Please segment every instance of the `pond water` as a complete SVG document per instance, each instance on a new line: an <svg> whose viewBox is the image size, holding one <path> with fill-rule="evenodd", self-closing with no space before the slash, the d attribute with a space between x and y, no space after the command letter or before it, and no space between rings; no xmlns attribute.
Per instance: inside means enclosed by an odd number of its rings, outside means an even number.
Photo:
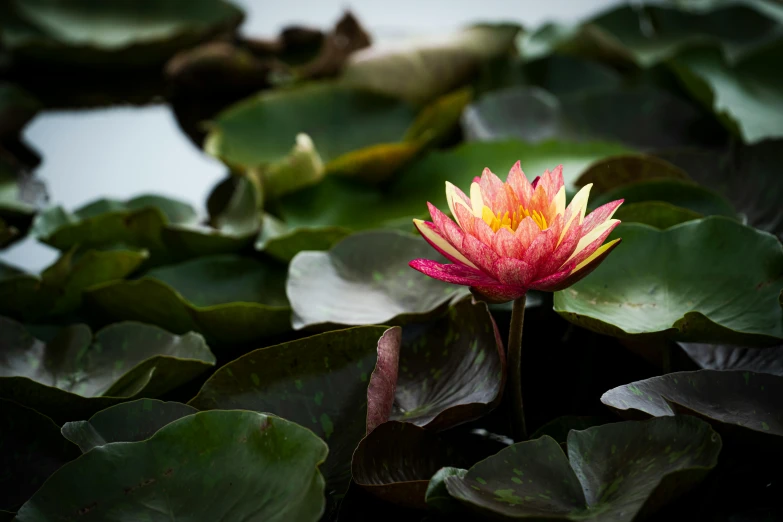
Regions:
<svg viewBox="0 0 783 522"><path fill-rule="evenodd" d="M226 169L218 162L195 147L180 130L169 107L164 104L145 107L118 107L106 109L75 111L48 111L38 115L24 131L25 140L42 155L43 161L36 174L47 183L51 204L59 204L70 210L101 197L128 198L139 194L152 192L187 201L203 212L204 201L212 186L225 175ZM387 3L368 0L349 2L326 0L275 2L256 0L235 0L248 14L241 31L247 36L274 36L281 27L293 23L325 27L337 20L348 6L380 42L411 34L445 31L478 21L517 21L528 27L535 26L549 19L572 22L615 3L610 0L550 0L546 2L497 0L467 1L441 0L396 0L392 10ZM39 271L57 258L57 251L28 238L0 253L0 260L31 271Z"/></svg>

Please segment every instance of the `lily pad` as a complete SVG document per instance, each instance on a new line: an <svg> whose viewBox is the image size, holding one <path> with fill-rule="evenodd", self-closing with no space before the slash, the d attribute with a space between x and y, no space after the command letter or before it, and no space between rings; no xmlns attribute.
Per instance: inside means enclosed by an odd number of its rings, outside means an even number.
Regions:
<svg viewBox="0 0 783 522"><path fill-rule="evenodd" d="M533 144L512 140L508 141L467 143L447 151L434 151L402 170L384 187L371 187L346 180L327 177L322 183L283 198L280 202L280 216L290 226L339 226L357 230L373 228L394 228L413 231L411 219L425 217L427 200L442 210L448 208L444 186L446 180L467 190L473 179L487 167L504 178L515 162L521 160L523 169L533 177L559 165L563 165L567 185L576 180L592 162L611 156L630 152L628 148L618 144L602 142L577 143L562 141L551 141Z"/></svg>
<svg viewBox="0 0 783 522"><path fill-rule="evenodd" d="M481 65L495 58L511 53L516 35L519 31L519 26L510 24L490 25L486 24L470 27L451 33L428 38L401 42L394 46L380 46L364 49L351 56L341 76L341 82L346 85L368 89L419 104L426 103L459 87L468 84Z"/></svg>
<svg viewBox="0 0 783 522"><path fill-rule="evenodd" d="M634 412L638 415L660 417L684 413L697 416L713 424L717 430L724 433L741 428L762 436L783 436L783 378L776 375L735 370L720 371L716 370L700 370L693 372L677 372L632 383L609 390L601 397L601 401L622 414Z"/></svg>
<svg viewBox="0 0 783 522"><path fill-rule="evenodd" d="M760 373L767 373L783 377L783 345L769 348L758 348L728 345L718 345L699 343L679 343L680 347L695 364L701 369L720 370L745 370Z"/></svg>
<svg viewBox="0 0 783 522"><path fill-rule="evenodd" d="M455 473L443 479L448 493L475 512L503 520L538 519L565 521L587 520L620 522L636 520L648 516L663 505L686 492L703 479L716 464L721 448L721 438L707 424L697 419L685 416L664 418L641 422L631 421L604 425L581 431L571 431L568 437L568 458L555 440L547 436L535 440L518 443L475 465L465 473Z"/></svg>
<svg viewBox="0 0 783 522"><path fill-rule="evenodd" d="M193 333L177 336L150 325L128 322L111 325L93 334L85 324L74 325L61 329L49 343L36 339L21 324L6 318L0 318L0 344L4 349L0 357L0 397L12 400L48 415L59 423L83 419L107 407L133 398L158 396L186 382L215 365L215 358L200 335Z"/></svg>
<svg viewBox="0 0 783 522"><path fill-rule="evenodd" d="M755 143L767 138L783 138L783 123L777 116L783 109L783 74L779 68L769 66L783 60L783 43L778 42L761 50L732 67L725 62L717 49L711 48L692 49L681 54L673 61L673 66L685 86L697 98L717 114L727 127L746 142Z"/></svg>
<svg viewBox="0 0 783 522"><path fill-rule="evenodd" d="M686 208L680 207L661 201L646 201L646 202L623 204L614 215L614 218L627 223L633 222L645 224L660 229L665 229L685 222L702 218L702 214Z"/></svg>
<svg viewBox="0 0 783 522"><path fill-rule="evenodd" d="M290 308L284 293L285 269L276 263L228 254L200 258L182 263L153 269L137 280L110 283L92 288L86 296L95 309L116 320L134 320L157 325L171 332L181 334L191 331L201 332L209 341L225 343L242 343L276 335L290 330Z"/></svg>
<svg viewBox="0 0 783 522"><path fill-rule="evenodd" d="M292 322L295 329L336 325L396 324L436 314L452 299L466 293L462 289L421 275L408 267L408 262L414 258L434 255L431 248L422 238L393 231L374 231L355 234L343 239L327 252L299 252L290 263L287 292L293 311Z"/></svg>
<svg viewBox="0 0 783 522"><path fill-rule="evenodd" d="M640 182L666 179L686 181L690 179L686 172L673 164L654 156L639 154L628 154L630 155L614 156L594 162L579 178L575 183L579 188L592 183L591 195L599 195L618 188Z"/></svg>
<svg viewBox="0 0 783 522"><path fill-rule="evenodd" d="M632 88L614 88L583 91L556 97L536 87L514 87L489 93L468 108L462 117L463 128L468 139L485 141L516 138L524 141L535 142L550 139L579 141L604 140L619 142L631 147L646 149L700 144L713 138L704 123L704 116L698 108L666 91L644 86Z"/></svg>
<svg viewBox="0 0 783 522"><path fill-rule="evenodd" d="M305 522L317 522L324 508L324 482L318 468L328 453L327 445L309 430L281 418L248 411L209 411L187 416L164 427L146 441L108 444L94 449L59 469L18 512L18 522L42 522L65 516L113 522L161 518L220 520L240 519L249 522L294 520Z"/></svg>
<svg viewBox="0 0 783 522"><path fill-rule="evenodd" d="M2 25L3 42L14 54L30 59L92 65L112 63L130 63L136 65L159 64L179 50L193 45L220 31L230 32L239 25L243 17L242 12L231 3L218 0L201 2L184 11L176 0L129 2L95 3L89 0L79 0L63 4L55 0L40 0L24 1L14 0L9 3Z"/></svg>
<svg viewBox="0 0 783 522"><path fill-rule="evenodd" d="M270 215L266 215L261 233L258 237L255 244L256 249L281 261L288 263L301 251L321 251L328 250L345 237L350 234L350 230L342 227L291 227Z"/></svg>
<svg viewBox="0 0 783 522"><path fill-rule="evenodd" d="M658 179L622 186L600 195L589 202L589 209L593 210L606 203L620 199L624 199L624 204L634 204L646 202L663 202L692 211L703 216L715 215L736 219L737 213L729 202L722 196L708 189L689 181L669 179Z"/></svg>
<svg viewBox="0 0 783 522"><path fill-rule="evenodd" d="M374 326L366 326L330 332L253 351L219 369L204 385L198 394L189 404L201 410L214 409L238 409L268 412L288 418L312 430L329 444L330 454L322 469L327 482L327 496L343 495L349 485L351 456L358 443L370 429L371 413L384 409L382 405L369 403L368 386L370 375L383 352L399 350L399 329ZM390 409L391 394L387 399L386 409Z"/></svg>
<svg viewBox="0 0 783 522"><path fill-rule="evenodd" d="M94 285L123 278L135 271L148 257L146 251L109 250L105 251L90 250L80 255L75 248L64 254L52 265L43 271L40 276L26 273L15 269L0 270L0 313L27 320L32 320L69 313L81 305L84 292Z"/></svg>
<svg viewBox="0 0 783 522"><path fill-rule="evenodd" d="M352 466L353 480L363 488L382 500L412 508L426 509L425 496L430 478L436 472L444 466L464 466L468 462L460 450L443 439L436 433L405 422L390 421L382 424L360 442L353 455Z"/></svg>
<svg viewBox="0 0 783 522"><path fill-rule="evenodd" d="M64 464L79 456L78 448L62 437L58 426L49 418L31 409L5 399L0 399L0 447L4 448L0 455L0 463L3 473L0 477L0 509L15 511L39 488L47 478Z"/></svg>
<svg viewBox="0 0 783 522"><path fill-rule="evenodd" d="M774 236L721 217L711 217L660 230L636 223L620 224L611 237L623 237L623 245L588 277L568 289L555 293L554 309L569 321L599 333L640 340L668 339L687 342L727 342L752 345L778 344L783 337L783 317L777 304L783 280L783 248Z"/></svg>
<svg viewBox="0 0 783 522"><path fill-rule="evenodd" d="M474 302L469 297L452 306L447 315L432 322L405 324L400 355L400 369L391 419L408 422L430 429L445 429L481 417L496 407L500 401L505 383L505 358L501 337L485 303Z"/></svg>
<svg viewBox="0 0 783 522"><path fill-rule="evenodd" d="M176 402L166 402L150 399L139 399L139 400L122 403L110 407L95 414L88 420L73 421L65 423L61 430L63 436L75 444L85 453L93 448L116 442L134 442L146 440L151 437L160 429L174 421L197 412L196 408Z"/></svg>

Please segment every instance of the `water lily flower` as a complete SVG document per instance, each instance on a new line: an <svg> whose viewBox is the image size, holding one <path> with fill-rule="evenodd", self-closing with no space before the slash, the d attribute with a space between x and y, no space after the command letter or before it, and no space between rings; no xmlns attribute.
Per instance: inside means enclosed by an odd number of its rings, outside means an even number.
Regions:
<svg viewBox="0 0 783 522"><path fill-rule="evenodd" d="M417 228L428 243L453 263L443 264L429 259L417 259L410 262L410 266L431 277L451 283L470 286L473 292L492 302L505 302L523 297L528 290L556 291L570 286L593 271L619 243L620 238L603 244L607 237L620 221L611 218L623 200L607 203L585 216L591 184L584 186L567 206L561 165L529 182L517 162L511 169L505 183L487 168L470 186L470 198L451 183L446 182L446 194L453 221L432 204L428 203L432 221L413 220Z"/></svg>

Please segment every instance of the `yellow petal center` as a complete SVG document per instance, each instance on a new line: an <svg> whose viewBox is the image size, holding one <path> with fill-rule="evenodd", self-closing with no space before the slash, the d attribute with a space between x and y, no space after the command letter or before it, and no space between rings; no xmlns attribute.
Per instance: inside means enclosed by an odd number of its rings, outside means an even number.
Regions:
<svg viewBox="0 0 783 522"><path fill-rule="evenodd" d="M516 231L521 221L527 217L531 217L541 230L547 230L548 224L543 214L537 210L529 211L521 206L518 211L511 214L507 211L502 215L498 213L497 216L489 207L484 206L482 210L482 219L492 228L493 232L497 232L501 228L506 228L512 231Z"/></svg>

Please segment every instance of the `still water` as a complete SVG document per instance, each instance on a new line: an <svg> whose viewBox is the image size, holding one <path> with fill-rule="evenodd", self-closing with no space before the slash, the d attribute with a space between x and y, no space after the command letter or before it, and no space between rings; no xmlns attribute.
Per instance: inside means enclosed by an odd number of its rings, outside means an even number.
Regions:
<svg viewBox="0 0 783 522"><path fill-rule="evenodd" d="M211 188L227 171L221 164L201 151L180 131L169 107L164 104L145 107L118 107L106 109L74 111L47 111L37 116L24 131L25 140L42 155L43 161L36 173L47 185L51 203L62 205L69 211L101 197L126 199L142 193L156 193L187 201L203 212L205 199ZM571 23L617 2L610 0L524 0L462 0L396 0L391 10L388 3L373 0L356 0L352 2L325 0L274 2L267 0L233 0L248 13L241 32L247 36L272 37L284 26L294 23L328 28L349 6L380 43L406 35L445 31L478 21L514 21L531 28L550 19ZM58 256L55 250L27 238L0 253L0 260L35 273L48 265Z"/></svg>

